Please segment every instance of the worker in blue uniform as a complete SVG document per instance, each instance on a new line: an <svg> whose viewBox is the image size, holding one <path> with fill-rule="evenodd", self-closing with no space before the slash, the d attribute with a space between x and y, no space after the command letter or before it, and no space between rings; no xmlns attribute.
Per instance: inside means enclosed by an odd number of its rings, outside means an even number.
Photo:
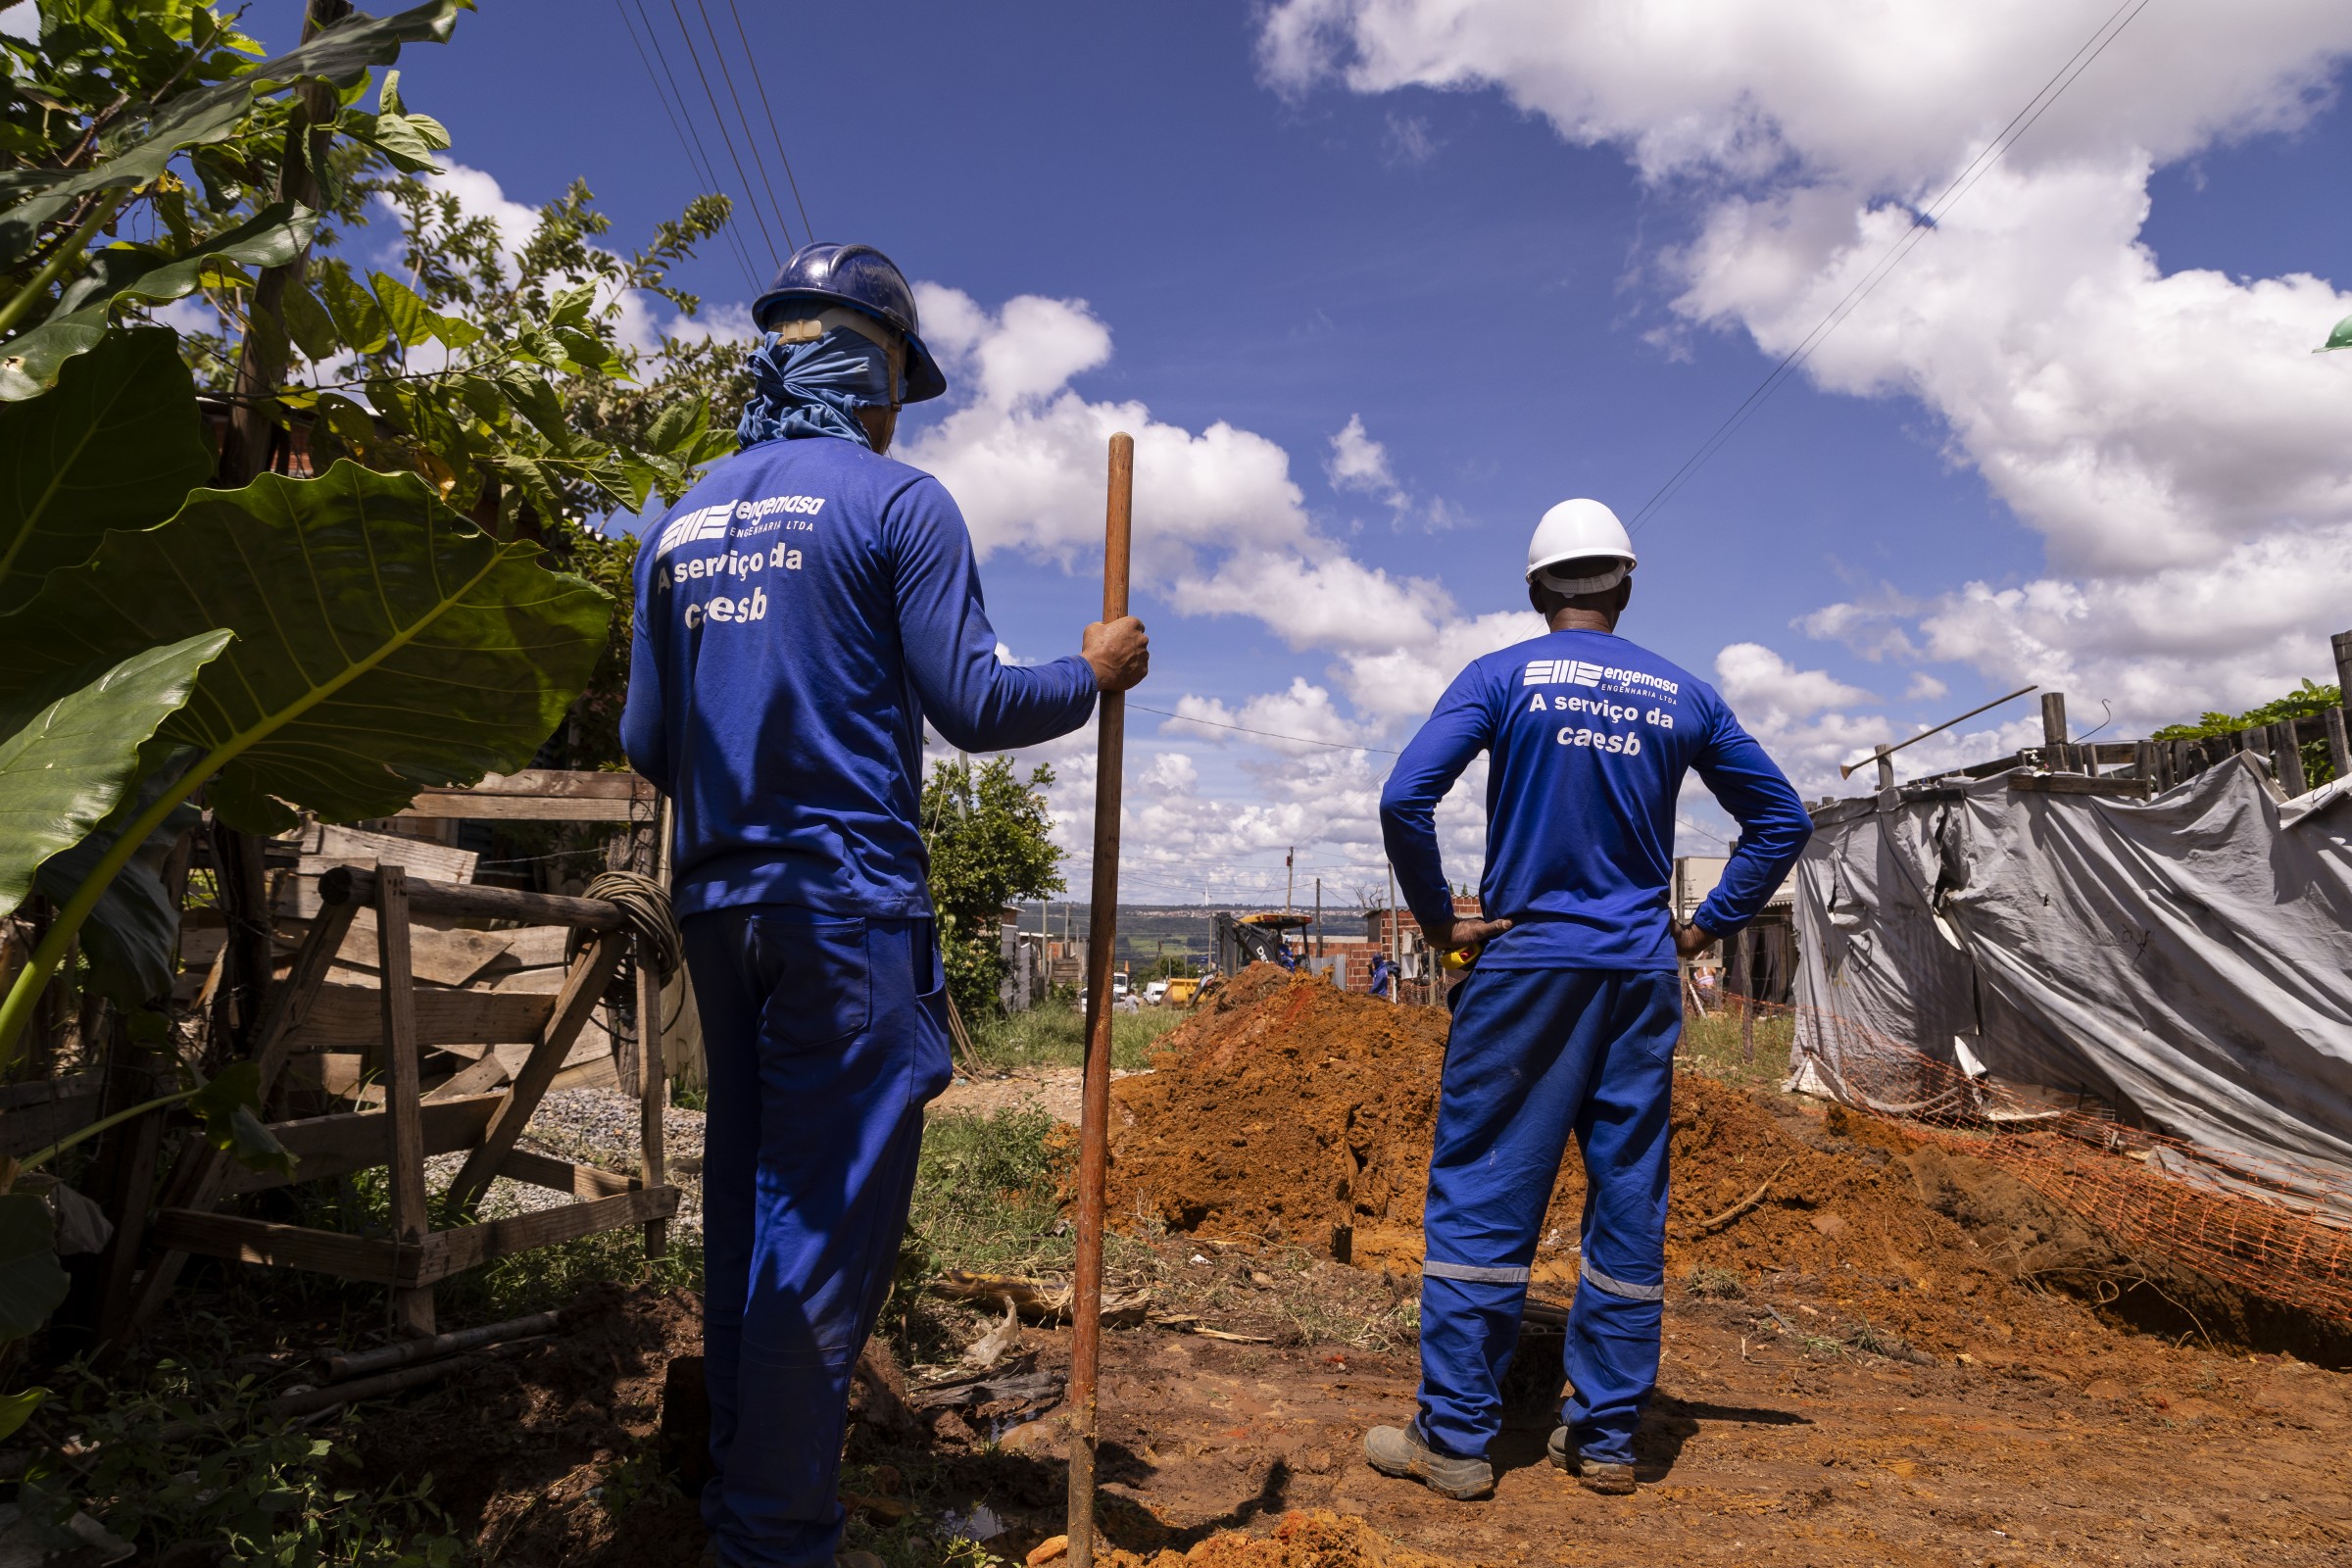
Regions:
<svg viewBox="0 0 2352 1568"><path fill-rule="evenodd" d="M1527 572L1531 603L1549 624L1547 634L1477 660L1455 679L1400 758L1382 795L1383 837L1404 897L1435 950L1477 954L1454 992L1424 1219L1422 1378L1415 1420L1367 1434L1369 1463L1456 1498L1487 1495L1494 1484L1486 1449L1500 1427L1499 1387L1514 1347L1543 1222L1571 1134L1581 1150L1587 1184L1577 1291L1568 1325L1565 1370L1571 1388L1548 1446L1553 1462L1598 1493L1634 1491L1634 1431L1655 1383L1661 1333L1671 1062L1682 1025L1677 964L1753 920L1810 835L1809 817L1786 778L1708 684L1616 634L1637 559L1621 523L1601 503L1578 499L1550 510L1535 532ZM1693 769L1742 830L1719 883L1686 925L1669 917L1677 795ZM1488 753L1488 844L1479 919L1456 919L1435 834L1434 808L1479 753Z"/></svg>
<svg viewBox="0 0 2352 1568"><path fill-rule="evenodd" d="M1391 997L1395 976L1394 965L1386 954L1375 956L1371 969L1369 995L1376 999L1387 1000Z"/></svg>
<svg viewBox="0 0 2352 1568"><path fill-rule="evenodd" d="M702 1499L715 1561L744 1568L823 1568L836 1562L844 1515L835 1489L851 1374L890 1286L914 1178L925 1105L951 1079L946 995L918 819L923 724L968 751L1031 746L1080 727L1101 692L1130 688L1148 669L1148 641L1133 616L1085 628L1080 653L1030 668L1000 661L964 518L937 479L886 457L900 407L946 390L904 275L869 246L812 244L796 253L753 309L764 336L749 359L755 390L739 424L740 453L713 466L644 537L636 564L632 664L621 737L632 763L674 801L674 890L710 1065L705 1187L705 1347L714 1472Z"/></svg>

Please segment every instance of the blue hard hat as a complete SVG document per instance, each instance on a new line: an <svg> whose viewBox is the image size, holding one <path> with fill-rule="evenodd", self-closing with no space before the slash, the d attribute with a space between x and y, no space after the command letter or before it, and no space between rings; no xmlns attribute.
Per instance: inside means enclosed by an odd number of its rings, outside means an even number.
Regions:
<svg viewBox="0 0 2352 1568"><path fill-rule="evenodd" d="M916 303L905 275L885 254L867 245L813 242L797 250L752 306L753 320L764 332L780 305L800 300L854 308L887 323L903 335L907 346L904 402L910 403L938 397L947 390L946 378L919 334Z"/></svg>

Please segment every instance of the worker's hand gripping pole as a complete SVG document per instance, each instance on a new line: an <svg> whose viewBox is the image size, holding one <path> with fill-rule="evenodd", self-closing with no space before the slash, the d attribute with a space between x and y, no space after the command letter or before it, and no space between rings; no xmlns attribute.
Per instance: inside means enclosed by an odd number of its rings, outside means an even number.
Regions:
<svg viewBox="0 0 2352 1568"><path fill-rule="evenodd" d="M1072 1345L1069 1387L1072 1422L1067 1521L1070 1568L1094 1568L1097 1410L1105 1183L1113 1016L1111 992L1116 931L1117 872L1122 786L1124 695L1105 691L1099 699L1099 742L1087 973L1086 1044L1080 1127ZM1107 623L1127 615L1134 445L1131 436L1121 432L1110 437L1102 620Z"/></svg>

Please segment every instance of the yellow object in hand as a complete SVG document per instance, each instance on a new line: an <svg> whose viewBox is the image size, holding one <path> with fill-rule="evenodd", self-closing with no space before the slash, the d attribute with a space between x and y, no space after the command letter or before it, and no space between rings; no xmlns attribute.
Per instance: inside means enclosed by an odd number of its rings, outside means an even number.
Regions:
<svg viewBox="0 0 2352 1568"><path fill-rule="evenodd" d="M1473 943L1461 948L1445 950L1441 956L1440 961L1443 967L1451 970L1466 970L1473 966L1483 951L1483 943Z"/></svg>

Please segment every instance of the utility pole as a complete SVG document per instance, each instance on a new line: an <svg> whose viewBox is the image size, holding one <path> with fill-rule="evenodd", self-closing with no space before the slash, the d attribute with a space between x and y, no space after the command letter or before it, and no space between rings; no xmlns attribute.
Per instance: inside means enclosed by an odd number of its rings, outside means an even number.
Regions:
<svg viewBox="0 0 2352 1568"><path fill-rule="evenodd" d="M1286 851L1286 895L1285 911L1286 915L1293 912L1295 906L1295 844Z"/></svg>
<svg viewBox="0 0 2352 1568"><path fill-rule="evenodd" d="M1325 949L1321 921L1322 912L1320 879L1319 875L1314 878L1314 950L1316 957L1320 960L1325 955Z"/></svg>

